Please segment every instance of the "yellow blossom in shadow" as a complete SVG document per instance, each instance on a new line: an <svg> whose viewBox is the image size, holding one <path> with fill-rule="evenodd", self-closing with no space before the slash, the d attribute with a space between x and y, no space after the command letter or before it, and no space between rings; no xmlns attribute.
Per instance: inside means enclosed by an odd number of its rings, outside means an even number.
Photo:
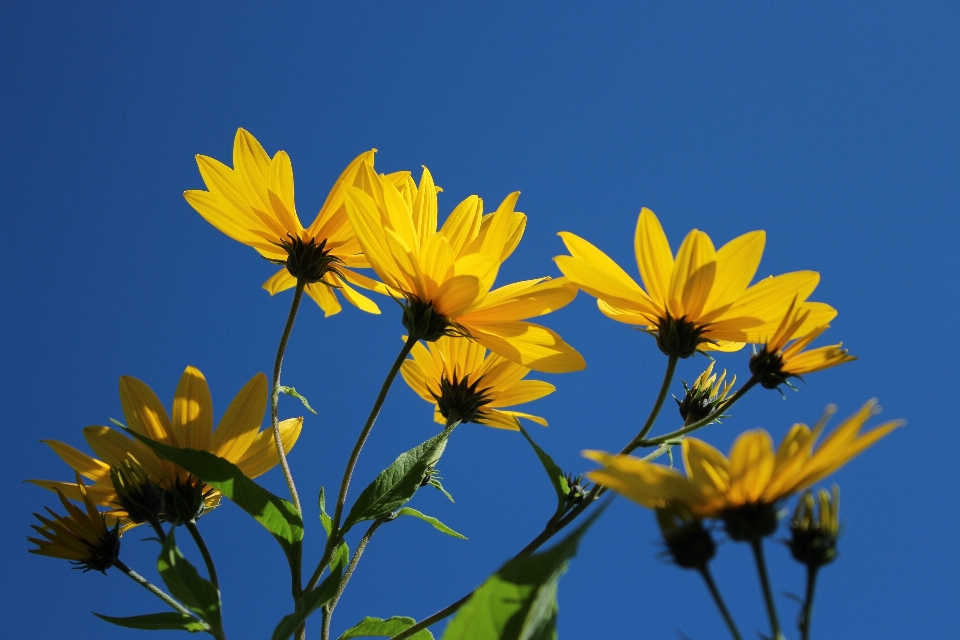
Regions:
<svg viewBox="0 0 960 640"><path fill-rule="evenodd" d="M700 517L718 517L726 511L753 505L772 505L783 498L806 489L831 474L861 452L902 424L900 420L888 422L866 432L860 432L866 421L878 411L874 401L869 401L853 416L846 420L818 445L817 441L825 426L827 416L812 430L804 424L795 424L775 452L770 434L761 429L748 431L740 435L733 445L729 458L707 443L694 438L686 438L681 446L686 475L674 469L626 455L615 455L599 451L585 451L584 456L600 463L603 467L585 474L595 483L609 488L637 503L650 508L664 507L669 503L681 503L694 515Z"/></svg>
<svg viewBox="0 0 960 640"><path fill-rule="evenodd" d="M418 186L407 172L378 177L368 165L364 167L374 185L371 194L357 188L347 188L347 212L368 261L396 298L404 300L404 325L416 338L431 341L445 334L467 337L507 359L536 371L565 372L584 368L584 359L552 330L524 320L560 309L576 297L577 288L565 278L537 278L492 289L501 264L510 256L522 236L526 218L514 209L519 192L508 195L493 214L483 215L483 200L473 195L458 204L438 231L438 189L426 167Z"/></svg>
<svg viewBox="0 0 960 640"><path fill-rule="evenodd" d="M125 376L120 379L120 396L127 427L141 435L173 447L206 450L237 465L246 476L256 478L279 463L272 427L260 432L267 401L267 379L259 372L243 387L230 404L214 432L212 403L206 379L198 369L188 366L181 377L174 396L172 419L152 390L140 380ZM57 440L44 440L69 466L94 483L84 490L72 483L43 480L29 480L36 485L61 493L72 500L82 500L84 491L97 504L109 507L114 515L124 517L128 515L112 479L119 475L110 471L124 469L132 460L160 490L181 494L193 492L203 497L204 507L209 508L219 504L220 493L197 479L175 464L160 458L146 445L106 426L91 426L83 429L84 437L99 460ZM302 417L280 421L279 428L285 451L289 452L296 442L302 426Z"/></svg>
<svg viewBox="0 0 960 640"><path fill-rule="evenodd" d="M271 158L252 134L241 128L234 139L233 169L210 157L198 155L197 162L207 190L187 190L183 196L206 220L228 236L253 248L269 261L285 266L262 286L272 295L295 286L298 277L306 283L305 291L324 311L326 316L339 313L341 306L334 291L339 291L350 304L370 313L380 313L377 305L350 285L385 293L381 284L351 269L369 267L346 215L344 207L344 190L347 186L368 189L363 168L374 166L374 150L365 152L351 162L336 181L313 223L305 228L300 221L295 208L292 165L286 152L280 150Z"/></svg>
<svg viewBox="0 0 960 640"><path fill-rule="evenodd" d="M472 422L503 429L520 430L518 418L524 418L545 426L548 422L541 417L505 409L541 398L553 392L556 388L547 382L523 379L531 371L494 353L488 353L484 347L471 341L444 336L430 344L417 343L400 370L405 381L420 397L434 405L434 420L442 424L455 421Z"/></svg>
<svg viewBox="0 0 960 640"><path fill-rule="evenodd" d="M763 279L751 286L764 249L765 235L763 231L754 231L736 238L717 250L707 234L695 229L688 234L674 257L660 222L651 210L643 208L638 219L634 246L643 288L615 262L592 244L569 232L559 233L571 255L557 256L555 261L562 272L581 289L596 297L601 311L616 321L645 327L658 338L658 346L667 354L686 358L701 350L734 351L749 343L762 342L776 329L791 301L795 300L809 314L799 331L800 336L832 319L837 314L833 308L823 303L805 302L819 282L819 274L812 271L800 271Z"/></svg>

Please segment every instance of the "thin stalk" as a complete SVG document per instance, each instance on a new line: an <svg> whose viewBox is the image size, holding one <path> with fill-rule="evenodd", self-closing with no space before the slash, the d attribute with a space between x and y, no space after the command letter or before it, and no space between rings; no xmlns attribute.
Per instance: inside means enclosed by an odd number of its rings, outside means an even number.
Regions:
<svg viewBox="0 0 960 640"><path fill-rule="evenodd" d="M159 520L155 518L151 520L150 519L149 523L154 530L156 532L161 543L165 542L166 534Z"/></svg>
<svg viewBox="0 0 960 640"><path fill-rule="evenodd" d="M279 344L274 368L271 401L271 419L275 445L277 449L281 465L293 503L299 513L302 513L301 505L290 468L287 461L279 429L278 408L280 389L280 376L283 357L302 297L306 283L298 279L290 311Z"/></svg>
<svg viewBox="0 0 960 640"><path fill-rule="evenodd" d="M644 426L642 427L635 440L643 440L652 428L658 416L664 402L668 394L670 385L671 385L678 360L678 356L674 355L670 355L659 394Z"/></svg>
<svg viewBox="0 0 960 640"><path fill-rule="evenodd" d="M413 336L409 336L404 344L387 375L364 426L356 442L344 473L332 522L331 531L323 555L304 591L310 591L316 586L336 547L340 541L339 529L350 481L362 449L372 429L391 386L404 361L418 341Z"/></svg>
<svg viewBox="0 0 960 640"><path fill-rule="evenodd" d="M362 555L368 543L378 528L384 523L392 519L388 516L374 521L359 542L341 580L334 596L327 605L324 606L322 611L323 623L321 636L322 640L328 640L330 632L330 625L332 614L350 579L359 562Z"/></svg>
<svg viewBox="0 0 960 640"><path fill-rule="evenodd" d="M207 624L198 619L195 615L171 596L158 587L154 585L145 578L125 565L122 561L116 560L113 565L133 580L162 600L177 612L195 619L203 624Z"/></svg>
<svg viewBox="0 0 960 640"><path fill-rule="evenodd" d="M212 557L207 547L195 522L190 521L185 524L201 554L205 563L210 581L219 593L220 590L218 578Z"/></svg>
<svg viewBox="0 0 960 640"><path fill-rule="evenodd" d="M819 567L812 565L808 565L807 572L807 577L806 594L799 626L801 633L802 640L809 640L815 585Z"/></svg>
<svg viewBox="0 0 960 640"><path fill-rule="evenodd" d="M743 640L729 612L713 579L708 567L705 565L698 570L704 579L721 613L734 640Z"/></svg>
<svg viewBox="0 0 960 640"><path fill-rule="evenodd" d="M333 531L338 530L351 478L362 449L372 429L391 386L404 361L418 341L413 336L409 336L405 342L384 381L366 422L358 438L350 457L343 477L333 520Z"/></svg>
<svg viewBox="0 0 960 640"><path fill-rule="evenodd" d="M707 426L722 416L723 412L731 407L760 381L752 377L748 382L716 410L705 418L672 432L649 439L638 437L628 448L629 452L641 447L647 447L656 446L678 438Z"/></svg>
<svg viewBox="0 0 960 640"><path fill-rule="evenodd" d="M298 278L290 310L278 347L273 374L271 401L271 420L275 446L292 501L298 513L302 514L301 505L292 474L285 453L279 428L279 416L278 409L280 390L280 377L283 358L303 294L306 283ZM288 555L291 572L291 589L295 610L299 610L302 593L302 542L295 542ZM298 640L302 640L305 635L305 626L301 626L297 631L296 636Z"/></svg>
<svg viewBox="0 0 960 640"><path fill-rule="evenodd" d="M770 621L774 640L784 640L777 613L770 584L767 570L762 547L762 539L757 539L750 542L752 548L756 563L762 586L765 603Z"/></svg>

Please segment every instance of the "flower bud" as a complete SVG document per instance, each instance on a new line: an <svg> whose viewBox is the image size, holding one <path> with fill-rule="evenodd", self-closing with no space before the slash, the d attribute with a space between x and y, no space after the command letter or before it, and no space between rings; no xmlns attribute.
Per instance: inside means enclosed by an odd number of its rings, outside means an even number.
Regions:
<svg viewBox="0 0 960 640"><path fill-rule="evenodd" d="M839 488L834 484L832 491L832 495L822 488L815 498L812 491L806 492L799 501L791 525L792 539L788 542L794 559L812 568L818 568L832 562L837 556L836 546L839 535Z"/></svg>
<svg viewBox="0 0 960 640"><path fill-rule="evenodd" d="M703 569L715 554L716 546L711 534L703 525L701 520L694 517L683 504L671 504L656 509L657 520L669 553L675 563L682 568L695 569Z"/></svg>
<svg viewBox="0 0 960 640"><path fill-rule="evenodd" d="M755 542L774 533L778 525L778 515L776 505L771 503L758 502L749 503L726 509L721 514L728 536L735 541Z"/></svg>
<svg viewBox="0 0 960 640"><path fill-rule="evenodd" d="M676 399L681 417L686 425L700 421L712 414L723 404L736 381L736 375L724 385L726 370L717 379L717 374L713 373L714 362L711 361L710 365L695 381L691 388L684 380L685 395L683 400Z"/></svg>
<svg viewBox="0 0 960 640"><path fill-rule="evenodd" d="M164 509L164 492L148 476L146 472L134 456L128 454L128 458L122 461L120 465L112 467L110 471L111 480L117 495L117 501L120 507L126 511L130 520L136 524L159 521Z"/></svg>

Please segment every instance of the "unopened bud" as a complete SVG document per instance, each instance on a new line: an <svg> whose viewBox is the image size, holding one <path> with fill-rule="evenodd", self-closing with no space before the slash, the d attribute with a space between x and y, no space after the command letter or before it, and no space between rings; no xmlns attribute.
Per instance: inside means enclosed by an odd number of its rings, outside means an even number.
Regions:
<svg viewBox="0 0 960 640"><path fill-rule="evenodd" d="M822 488L815 497L812 491L806 492L799 500L791 525L792 538L789 543L793 557L799 562L816 569L835 560L837 554L836 547L839 536L839 488L834 484L832 495Z"/></svg>
<svg viewBox="0 0 960 640"><path fill-rule="evenodd" d="M694 517L683 504L672 504L656 509L657 520L669 553L675 563L682 568L695 569L704 569L715 554L716 546L711 534L704 526L701 520Z"/></svg>

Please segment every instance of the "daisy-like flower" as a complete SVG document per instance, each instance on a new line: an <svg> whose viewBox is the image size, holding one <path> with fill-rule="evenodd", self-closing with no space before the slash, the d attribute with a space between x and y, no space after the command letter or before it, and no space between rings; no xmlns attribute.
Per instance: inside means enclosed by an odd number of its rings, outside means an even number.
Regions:
<svg viewBox="0 0 960 640"><path fill-rule="evenodd" d="M795 424L775 452L770 434L761 429L744 432L734 443L729 458L705 442L692 438L683 440L682 451L686 476L671 468L626 455L614 455L599 451L585 451L584 456L600 463L604 466L586 474L591 480L649 508L663 507L672 503L682 504L695 517L724 518L728 533L734 539L749 539L755 535L769 535L776 527L776 504L780 500L805 489L825 478L861 452L903 423L899 421L887 422L867 432L861 432L864 423L878 411L875 402L870 401L833 431L823 442L816 446L829 414L812 430L804 424Z"/></svg>
<svg viewBox="0 0 960 640"><path fill-rule="evenodd" d="M757 353L753 355L750 361L750 370L759 380L762 386L769 389L777 387L792 377L799 378L803 375L843 364L858 359L842 347L842 343L821 347L807 351L803 350L825 331L830 325L818 326L804 335L804 329L808 326L809 310L791 304L780 325L767 344ZM795 341L787 347L791 339Z"/></svg>
<svg viewBox="0 0 960 640"><path fill-rule="evenodd" d="M569 232L559 233L571 255L555 257L555 261L562 272L581 289L596 297L601 311L616 321L644 327L656 336L659 348L668 355L683 358L708 350L735 351L747 343L761 343L776 329L792 300L808 313L797 335L804 335L817 326L825 324L836 315L835 310L824 303L805 302L819 282L819 273L802 271L767 278L749 286L758 268L765 242L764 231L754 231L736 238L717 250L707 235L696 229L687 234L675 258L657 216L645 207L639 215L635 236L635 251L643 288L609 257L589 242Z"/></svg>
<svg viewBox="0 0 960 640"><path fill-rule="evenodd" d="M191 366L186 368L174 395L172 420L154 392L140 380L125 376L120 379L121 404L128 428L151 439L175 447L205 450L236 464L248 477L255 478L279 463L272 428L260 431L267 400L267 381L262 372L253 377L234 398L214 431L212 404L207 382L200 371ZM174 524L195 519L203 510L219 504L220 493L173 463L160 458L146 445L106 426L90 426L82 431L98 460L60 441L44 440L74 470L95 483L84 489L76 484L44 480L30 480L35 484L79 501L87 494L94 503L109 507L113 515L124 518L132 514L137 521L151 520L142 508L150 500L130 498L149 494L154 486L163 493L163 514L154 514ZM303 418L283 420L279 426L285 452L293 447L300 433Z"/></svg>
<svg viewBox="0 0 960 640"><path fill-rule="evenodd" d="M554 311L568 304L576 296L577 288L565 278L527 280L491 290L501 264L510 256L522 236L526 218L514 209L519 192L508 195L493 214L483 216L483 201L472 195L456 206L438 232L437 227L437 189L426 167L418 187L407 172L378 177L368 165L364 167L374 185L371 194L357 188L347 188L347 213L368 261L396 298L404 298L404 325L414 339L433 341L443 335L466 336L507 359L534 370L556 373L584 369L584 359L554 332L542 326L524 320Z"/></svg>
<svg viewBox="0 0 960 640"><path fill-rule="evenodd" d="M434 420L442 424L449 424L455 421L472 422L503 429L520 430L519 418L525 418L546 427L547 421L538 416L505 409L541 398L553 392L556 388L547 382L523 379L531 371L494 353L488 354L484 347L471 341L444 336L426 346L418 342L413 348L410 358L404 361L401 372L406 382L421 398L434 405Z"/></svg>
<svg viewBox="0 0 960 640"><path fill-rule="evenodd" d="M344 190L347 186L368 189L363 168L373 166L374 150L363 153L350 163L335 183L313 223L305 229L302 225L295 209L293 172L289 156L280 150L271 159L252 134L241 128L234 139L233 169L212 158L200 154L195 158L208 191L192 190L184 191L184 197L205 219L228 236L255 249L263 258L285 266L262 286L272 295L295 286L299 278L305 285L305 292L330 316L342 309L334 290L339 290L347 301L364 311L379 313L377 305L350 285L385 293L381 284L351 269L368 267L344 210Z"/></svg>
<svg viewBox="0 0 960 640"><path fill-rule="evenodd" d="M69 560L84 571L94 570L104 572L118 560L120 545L120 535L127 525L122 525L118 518L100 513L87 491L80 474L76 474L76 487L87 512L80 509L68 501L61 492L57 492L61 502L69 515L65 517L47 508L52 519L34 512L42 525L31 525L41 538L27 537L28 541L34 543L38 548L28 549L31 553ZM112 528L107 525L108 517L112 522Z"/></svg>

